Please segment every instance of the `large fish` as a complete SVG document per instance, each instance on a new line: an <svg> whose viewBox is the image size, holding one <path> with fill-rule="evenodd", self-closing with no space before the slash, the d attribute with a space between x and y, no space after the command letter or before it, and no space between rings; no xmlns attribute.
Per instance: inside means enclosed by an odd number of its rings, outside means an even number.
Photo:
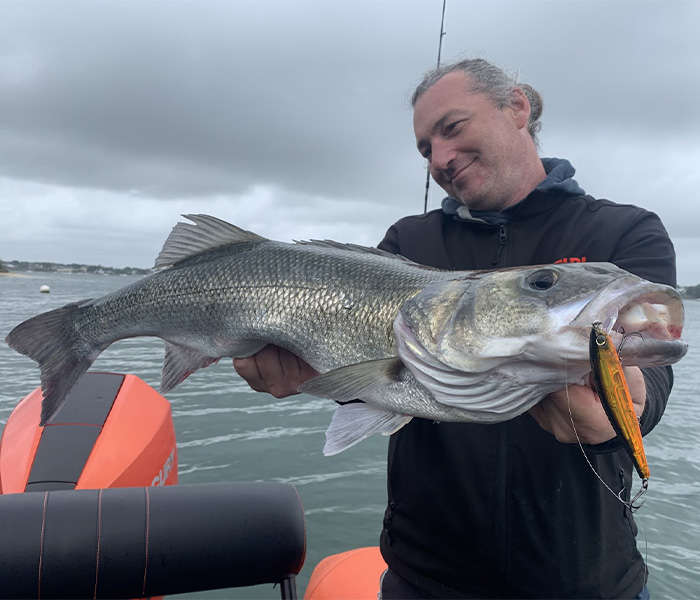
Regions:
<svg viewBox="0 0 700 600"><path fill-rule="evenodd" d="M626 341L622 358L626 365L666 365L678 361L688 349L682 340L683 310L679 294L668 286L652 284L607 263L551 265L488 271L440 271L373 249L327 241L290 244L272 241L207 215L186 215L193 223L177 223L155 263L162 270L101 298L82 301L37 316L18 325L5 339L10 346L40 363L43 398L41 423L46 424L61 406L68 392L101 352L116 340L140 335L164 338L166 350L160 391L167 393L193 372L224 357L249 357L270 342L291 350L323 374L303 385L299 390L339 401L361 399L366 402L342 404L334 413L324 452L332 455L377 432L390 434L415 417L449 421L497 422L513 418L529 409L548 393L583 380L590 371L588 337L592 322L604 322L607 332L640 332Z"/></svg>

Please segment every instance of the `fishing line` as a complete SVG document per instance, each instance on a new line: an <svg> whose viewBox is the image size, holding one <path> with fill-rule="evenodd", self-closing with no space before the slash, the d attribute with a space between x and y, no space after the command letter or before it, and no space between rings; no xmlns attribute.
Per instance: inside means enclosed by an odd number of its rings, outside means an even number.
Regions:
<svg viewBox="0 0 700 600"><path fill-rule="evenodd" d="M648 561L648 540L646 528L642 519L639 515L635 514L635 523L641 525L644 537L644 546L645 544L644 553L644 560L645 566L643 583L645 587L648 582L648 567L647 569Z"/></svg>

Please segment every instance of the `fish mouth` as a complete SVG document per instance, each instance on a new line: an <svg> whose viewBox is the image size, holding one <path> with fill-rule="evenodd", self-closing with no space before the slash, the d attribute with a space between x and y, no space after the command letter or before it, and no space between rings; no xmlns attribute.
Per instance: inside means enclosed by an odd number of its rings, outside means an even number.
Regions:
<svg viewBox="0 0 700 600"><path fill-rule="evenodd" d="M609 289L601 291L586 305L571 323L571 327L590 328L594 322L600 322L604 330L609 333L620 355L621 361L629 366L663 366L675 363L687 353L688 345L681 339L684 322L684 311L681 296L671 287L659 284L645 283L612 295Z"/></svg>

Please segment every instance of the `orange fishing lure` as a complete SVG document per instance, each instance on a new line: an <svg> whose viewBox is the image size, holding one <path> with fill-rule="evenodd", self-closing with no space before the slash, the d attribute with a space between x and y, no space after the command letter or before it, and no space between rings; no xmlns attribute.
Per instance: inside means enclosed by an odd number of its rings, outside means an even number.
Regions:
<svg viewBox="0 0 700 600"><path fill-rule="evenodd" d="M645 489L650 473L644 449L640 426L635 411L618 353L609 334L604 330L601 323L595 322L590 337L590 360L598 394L609 420L627 452L631 458Z"/></svg>

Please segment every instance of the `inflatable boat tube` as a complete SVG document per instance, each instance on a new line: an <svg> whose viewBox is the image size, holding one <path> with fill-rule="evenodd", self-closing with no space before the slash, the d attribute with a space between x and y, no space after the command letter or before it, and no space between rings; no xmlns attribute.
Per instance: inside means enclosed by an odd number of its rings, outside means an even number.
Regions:
<svg viewBox="0 0 700 600"><path fill-rule="evenodd" d="M303 510L296 488L287 484L254 482L92 490L65 490L0 495L0 598L129 598L158 596L213 589L247 586L281 582L283 597L296 598L294 577L301 570L305 556L305 527Z"/></svg>
<svg viewBox="0 0 700 600"><path fill-rule="evenodd" d="M329 556L320 561L313 571L304 595L304 600L376 600L380 589L380 576L388 568L378 547L364 547Z"/></svg>
<svg viewBox="0 0 700 600"><path fill-rule="evenodd" d="M0 441L0 493L122 487L159 486L177 484L177 460L176 439L169 402L135 375L126 374L87 372L69 393L63 406L44 427L39 426L42 396L41 388L37 388L20 402L9 417Z"/></svg>

